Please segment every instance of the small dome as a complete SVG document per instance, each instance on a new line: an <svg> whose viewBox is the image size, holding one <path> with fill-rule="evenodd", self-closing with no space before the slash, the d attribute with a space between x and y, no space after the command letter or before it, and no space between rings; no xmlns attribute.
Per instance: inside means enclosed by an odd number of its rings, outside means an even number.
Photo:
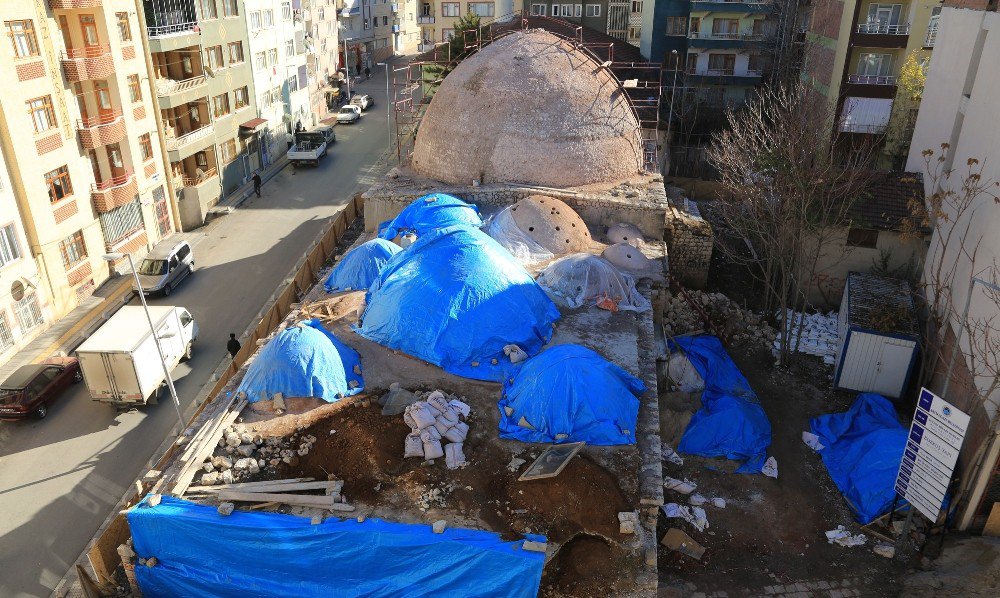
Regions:
<svg viewBox="0 0 1000 598"><path fill-rule="evenodd" d="M518 228L534 241L555 255L580 252L586 250L590 244L590 236L584 222L572 208L560 200L542 195L533 195L517 202L511 209L511 215Z"/></svg>
<svg viewBox="0 0 1000 598"><path fill-rule="evenodd" d="M634 272L640 272L649 270L652 265L652 260L648 259L637 247L623 242L614 244L603 251L602 257L615 266L624 270Z"/></svg>
<svg viewBox="0 0 1000 598"><path fill-rule="evenodd" d="M620 243L625 243L637 247L643 245L645 241L642 233L635 225L627 223L618 223L608 228L607 233L608 241L613 244Z"/></svg>
<svg viewBox="0 0 1000 598"><path fill-rule="evenodd" d="M467 185L475 178L485 182L514 182L564 188L627 179L642 171L641 128L625 95L615 79L599 63L560 38L540 29L506 35L461 62L442 82L421 121L414 146L412 167L416 172L444 182Z"/></svg>

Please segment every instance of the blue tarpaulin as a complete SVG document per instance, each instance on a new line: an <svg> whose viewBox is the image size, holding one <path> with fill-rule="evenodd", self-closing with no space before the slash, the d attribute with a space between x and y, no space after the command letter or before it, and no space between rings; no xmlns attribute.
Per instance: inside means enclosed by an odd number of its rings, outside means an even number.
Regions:
<svg viewBox="0 0 1000 598"><path fill-rule="evenodd" d="M136 565L135 574L144 597L212 596L217 597L315 597L334 598L384 596L429 597L522 597L535 596L539 589L545 554L522 549L523 540L504 542L496 533L455 528L434 535L429 525L391 523L371 518L362 521L331 518L313 526L309 518L273 513L238 511L222 517L215 508L163 495L159 504L151 507L145 500L129 511L127 517L136 553L142 558L157 557L155 566ZM525 536L535 541L546 541L541 536Z"/></svg>
<svg viewBox="0 0 1000 598"><path fill-rule="evenodd" d="M503 350L505 345L516 344L529 355L535 355L552 335L554 322L559 318L559 311L529 273L498 243L481 231L463 226L454 226L425 233L411 246L391 258L369 290L359 333L370 340L437 365L450 373L474 379L500 381L511 365Z"/></svg>
<svg viewBox="0 0 1000 598"><path fill-rule="evenodd" d="M317 320L306 320L295 326L283 330L268 342L251 363L237 390L246 394L247 400L251 403L267 399L279 392L286 397L315 397L330 402L361 392L364 386L359 355L322 326Z"/></svg>
<svg viewBox="0 0 1000 598"><path fill-rule="evenodd" d="M823 446L819 453L832 479L854 512L858 523L867 524L890 510L895 496L894 486L909 431L900 424L891 401L876 393L862 393L847 412L820 416L811 420L811 429Z"/></svg>
<svg viewBox="0 0 1000 598"><path fill-rule="evenodd" d="M678 446L679 452L709 457L724 457L745 462L737 471L741 473L759 473L766 459L766 451L771 441L771 427L767 416L746 379L725 350L718 338L708 335L675 337L671 344L681 349L705 382L705 389L702 395L702 408L692 416Z"/></svg>
<svg viewBox="0 0 1000 598"><path fill-rule="evenodd" d="M390 240L409 231L415 233L418 237L438 229L459 225L479 228L484 224L476 206L467 203L456 197L441 193L434 193L416 199L400 212L393 220L382 223L379 227L379 238Z"/></svg>
<svg viewBox="0 0 1000 598"><path fill-rule="evenodd" d="M393 242L378 238L366 242L346 253L333 269L323 285L327 292L355 290L367 290L372 282L377 277L380 270L394 254L400 252L401 248Z"/></svg>
<svg viewBox="0 0 1000 598"><path fill-rule="evenodd" d="M526 442L555 443L584 441L596 445L635 444L635 431L639 406L638 396L646 390L643 382L588 348L573 344L553 346L523 363L512 378L505 380L500 403L500 437ZM518 423L527 423L530 428Z"/></svg>

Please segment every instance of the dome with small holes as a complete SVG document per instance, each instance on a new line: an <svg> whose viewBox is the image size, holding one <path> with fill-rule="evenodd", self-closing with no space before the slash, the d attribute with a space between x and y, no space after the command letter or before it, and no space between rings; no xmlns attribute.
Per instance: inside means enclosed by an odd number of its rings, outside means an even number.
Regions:
<svg viewBox="0 0 1000 598"><path fill-rule="evenodd" d="M591 239L585 223L573 209L561 200L541 195L533 195L519 201L511 207L511 215L517 226L523 233L550 252L556 255L585 251L589 247Z"/></svg>

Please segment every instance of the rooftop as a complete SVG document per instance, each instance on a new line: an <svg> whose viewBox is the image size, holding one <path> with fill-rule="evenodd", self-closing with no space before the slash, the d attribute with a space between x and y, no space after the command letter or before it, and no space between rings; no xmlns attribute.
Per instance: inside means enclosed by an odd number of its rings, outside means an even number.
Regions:
<svg viewBox="0 0 1000 598"><path fill-rule="evenodd" d="M879 172L873 179L867 191L855 201L851 211L851 217L866 227L880 230L897 231L904 230L912 226L919 229L920 223L915 221L910 204L913 200L921 201L924 193L923 180L921 173L897 172Z"/></svg>

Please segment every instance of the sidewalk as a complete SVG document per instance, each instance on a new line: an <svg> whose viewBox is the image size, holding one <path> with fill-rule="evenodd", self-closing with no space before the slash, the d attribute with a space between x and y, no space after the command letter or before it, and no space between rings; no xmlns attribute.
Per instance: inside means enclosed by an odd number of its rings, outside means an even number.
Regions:
<svg viewBox="0 0 1000 598"><path fill-rule="evenodd" d="M252 181L248 181L234 192L227 197L221 200L206 212L206 226L211 220L230 213L244 203L254 193ZM275 176L285 167L289 164L287 156L283 154L280 158L261 171L262 186Z"/></svg>

